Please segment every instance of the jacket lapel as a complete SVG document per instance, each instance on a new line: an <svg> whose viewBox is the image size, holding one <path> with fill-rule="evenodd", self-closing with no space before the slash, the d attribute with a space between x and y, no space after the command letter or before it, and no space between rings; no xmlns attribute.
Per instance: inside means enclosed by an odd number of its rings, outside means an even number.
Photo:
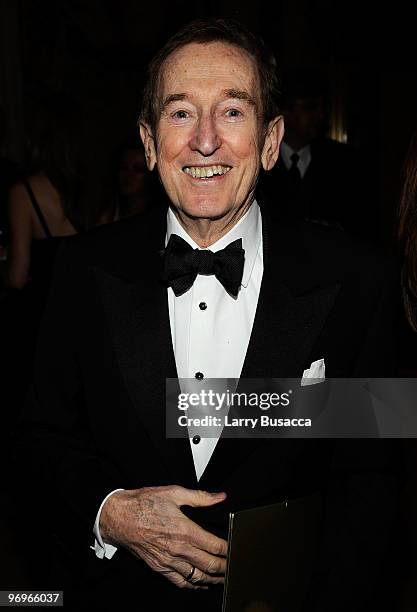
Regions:
<svg viewBox="0 0 417 612"><path fill-rule="evenodd" d="M308 267L308 255L302 254L301 233L297 227L273 221L265 206L261 204L263 236L263 248L264 270L256 314L250 340L241 375L242 378L276 378L301 377L304 369L310 366L309 359L313 346L319 335L338 294L341 284L333 279L323 280L320 269L312 271Z"/></svg>
<svg viewBox="0 0 417 612"><path fill-rule="evenodd" d="M143 424L159 453L173 482L180 482L189 486L195 482L195 474L190 446L188 439L166 439L165 384L166 378L176 378L177 374L171 336L166 288L162 284L159 279L161 243L152 247L143 260L144 255L138 254L138 261L147 261L146 268L141 268L141 278L122 278L97 267L93 271L98 286L111 335L118 364L137 417Z"/></svg>
<svg viewBox="0 0 417 612"><path fill-rule="evenodd" d="M243 378L294 378L301 377L304 369L310 366L309 359L314 344L320 333L339 290L338 284L322 288L317 288L303 295L294 295L286 285L274 279L277 274L270 269L265 271L254 324L241 376Z"/></svg>

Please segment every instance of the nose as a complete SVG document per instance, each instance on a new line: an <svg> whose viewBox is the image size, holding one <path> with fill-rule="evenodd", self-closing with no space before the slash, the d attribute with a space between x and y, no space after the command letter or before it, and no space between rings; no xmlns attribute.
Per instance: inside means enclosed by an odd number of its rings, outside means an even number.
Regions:
<svg viewBox="0 0 417 612"><path fill-rule="evenodd" d="M209 114L201 116L195 127L195 129L190 141L190 146L192 150L200 153L206 157L212 155L221 145L221 140L213 117Z"/></svg>

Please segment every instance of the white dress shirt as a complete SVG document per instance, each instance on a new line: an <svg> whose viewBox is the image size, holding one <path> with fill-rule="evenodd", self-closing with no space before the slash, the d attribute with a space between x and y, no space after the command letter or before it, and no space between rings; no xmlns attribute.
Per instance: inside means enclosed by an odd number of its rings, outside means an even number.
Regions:
<svg viewBox="0 0 417 612"><path fill-rule="evenodd" d="M299 157L297 164L297 167L300 173L301 178L303 178L310 164L311 160L311 150L310 145L307 145L301 149L297 151L293 150L286 142L282 141L280 147L280 155L282 159L284 164L289 171L293 163L291 157L295 152Z"/></svg>
<svg viewBox="0 0 417 612"><path fill-rule="evenodd" d="M208 248L214 252L224 248L232 242L240 238L245 252L245 260L241 287L236 298L228 294L215 276L198 275L192 287L181 296L176 297L171 287L167 288L171 335L177 370L177 374L179 379L194 378L197 372L203 373L204 378L227 378L236 379L240 377L249 342L258 301L263 272L262 220L258 204L255 201L244 216L229 232ZM218 438L202 438L198 444L194 444L190 438L191 447L197 480L201 478L215 448ZM97 556L111 558L116 550L114 546L103 543L98 528L102 506L113 491L103 501L97 514L94 530L96 541L94 546ZM182 227L170 208L167 217L167 230L166 243L174 232L194 248L199 248Z"/></svg>

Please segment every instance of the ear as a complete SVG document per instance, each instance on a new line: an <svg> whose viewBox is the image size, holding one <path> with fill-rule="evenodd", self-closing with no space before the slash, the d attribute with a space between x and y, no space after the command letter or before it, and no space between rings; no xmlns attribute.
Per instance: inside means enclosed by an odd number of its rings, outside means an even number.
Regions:
<svg viewBox="0 0 417 612"><path fill-rule="evenodd" d="M150 171L152 171L156 164L156 153L155 142L150 126L143 122L139 122L140 135L144 146L147 166Z"/></svg>
<svg viewBox="0 0 417 612"><path fill-rule="evenodd" d="M284 134L284 121L282 116L278 116L269 122L263 147L261 155L261 159L262 165L265 171L271 170L274 166L279 156L279 147Z"/></svg>

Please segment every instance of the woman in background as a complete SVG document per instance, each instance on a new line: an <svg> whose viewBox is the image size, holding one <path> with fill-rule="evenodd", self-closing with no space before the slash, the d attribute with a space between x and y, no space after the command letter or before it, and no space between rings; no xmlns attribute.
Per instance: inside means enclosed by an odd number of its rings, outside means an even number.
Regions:
<svg viewBox="0 0 417 612"><path fill-rule="evenodd" d="M10 243L8 251L8 283L11 288L21 289L29 283L49 284L56 252L62 237L76 234L79 228L71 218L71 198L66 197L53 172L42 170L38 170L18 182L10 189L8 201L10 236Z"/></svg>
<svg viewBox="0 0 417 612"><path fill-rule="evenodd" d="M9 191L8 205L10 238L7 259L7 281L11 291L5 300L2 324L5 328L3 345L8 357L9 374L7 378L17 415L20 411L31 376L38 331L53 274L56 254L62 241L97 224L112 220L110 209L111 201L94 195L102 191L104 183L96 178L100 173L100 164L94 160L93 143L86 143L84 134L89 134L82 128L80 113L75 111L74 102L56 94L44 101L35 114L31 123L26 169Z"/></svg>
<svg viewBox="0 0 417 612"><path fill-rule="evenodd" d="M402 190L399 209L399 242L403 265L402 266L402 285L405 310L408 322L414 332L417 332L417 132L411 142L404 165Z"/></svg>
<svg viewBox="0 0 417 612"><path fill-rule="evenodd" d="M42 104L42 109L34 116L28 141L27 162L23 178L12 187L9 193L8 203L10 238L8 254L8 282L11 288L22 289L30 284L35 288L44 291L50 283L56 251L63 237L72 235L86 228L87 217L83 202L82 193L85 186L85 169L82 163L79 149L80 145L76 140L77 122L72 103L55 96Z"/></svg>
<svg viewBox="0 0 417 612"><path fill-rule="evenodd" d="M417 131L411 141L403 167L402 186L399 209L398 237L402 264L402 287L404 308L407 321L402 327L401 357L401 376L412 378L417 377L417 203ZM406 526L405 530L408 540L407 546L402 547L401 554L408 553L408 573L400 605L398 609L405 612L417 609L417 451L416 439L408 440L404 479L406 484L404 491L403 510L399 520Z"/></svg>
<svg viewBox="0 0 417 612"><path fill-rule="evenodd" d="M4 379L8 387L10 413L16 420L21 410L31 376L38 330L53 273L56 253L64 237L73 235L82 229L81 212L78 207L78 198L83 179L71 137L72 127L72 114L60 100L50 100L34 115L28 139L25 168L21 171L19 180L10 188L8 196L8 213L9 243L7 251L6 282L9 288L7 296L3 301L2 326L3 345L7 358L7 375Z"/></svg>

